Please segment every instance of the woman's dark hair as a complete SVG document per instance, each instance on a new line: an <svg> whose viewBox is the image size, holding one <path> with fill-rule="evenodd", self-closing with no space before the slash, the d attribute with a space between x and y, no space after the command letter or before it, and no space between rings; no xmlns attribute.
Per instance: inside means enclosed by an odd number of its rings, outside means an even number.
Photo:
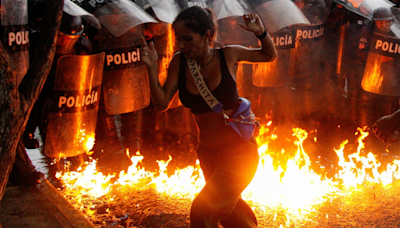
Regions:
<svg viewBox="0 0 400 228"><path fill-rule="evenodd" d="M190 7L185 9L178 15L173 23L173 26L176 22L180 21L184 21L184 25L193 31L201 35L205 35L206 31L209 30L211 31L210 42L212 42L216 34L217 24L215 20L214 19L214 14L212 10L208 8L204 8L196 6L195 6Z"/></svg>

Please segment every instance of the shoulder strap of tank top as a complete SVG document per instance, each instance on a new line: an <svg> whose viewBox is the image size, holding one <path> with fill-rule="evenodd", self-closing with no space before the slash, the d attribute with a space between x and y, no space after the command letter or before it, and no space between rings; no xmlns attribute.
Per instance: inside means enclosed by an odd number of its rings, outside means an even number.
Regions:
<svg viewBox="0 0 400 228"><path fill-rule="evenodd" d="M220 59L221 65L221 69L224 68L226 68L226 61L225 56L223 50L223 48L221 48L219 49Z"/></svg>

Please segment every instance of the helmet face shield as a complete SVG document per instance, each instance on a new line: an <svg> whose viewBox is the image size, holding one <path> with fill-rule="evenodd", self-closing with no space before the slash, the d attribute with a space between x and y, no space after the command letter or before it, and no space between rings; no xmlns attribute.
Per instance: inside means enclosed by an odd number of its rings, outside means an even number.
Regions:
<svg viewBox="0 0 400 228"><path fill-rule="evenodd" d="M83 31L82 29L80 32L80 33L72 35L70 34L66 34L60 31L59 34L57 41L56 50L57 53L62 54L66 54L72 51L73 48Z"/></svg>
<svg viewBox="0 0 400 228"><path fill-rule="evenodd" d="M64 34L77 35L82 33L84 28L81 17L79 16L73 16L66 13L63 13L62 20L60 26L60 31L64 33Z"/></svg>
<svg viewBox="0 0 400 228"><path fill-rule="evenodd" d="M391 9L390 8L396 4L386 0L340 0L338 3L347 9L369 20L373 20L374 15L373 15L375 10L382 7Z"/></svg>

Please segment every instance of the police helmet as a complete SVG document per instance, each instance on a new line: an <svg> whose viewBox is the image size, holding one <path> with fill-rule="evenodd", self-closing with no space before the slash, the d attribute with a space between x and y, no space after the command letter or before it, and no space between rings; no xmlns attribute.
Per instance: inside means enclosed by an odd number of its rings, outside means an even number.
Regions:
<svg viewBox="0 0 400 228"><path fill-rule="evenodd" d="M376 21L390 21L394 19L394 17L390 9L385 7L381 7L376 9L373 11L373 20Z"/></svg>
<svg viewBox="0 0 400 228"><path fill-rule="evenodd" d="M64 33L64 34L73 35L78 35L82 34L84 26L83 26L81 17L79 16L73 16L68 14L64 12L62 18L61 24L60 27L60 31Z"/></svg>
<svg viewBox="0 0 400 228"><path fill-rule="evenodd" d="M60 27L60 31L57 42L56 48L56 52L60 54L65 54L69 53L73 50L74 46L80 37L83 32L84 26L83 26L81 17L77 16L72 16L64 12L62 18L61 24Z"/></svg>

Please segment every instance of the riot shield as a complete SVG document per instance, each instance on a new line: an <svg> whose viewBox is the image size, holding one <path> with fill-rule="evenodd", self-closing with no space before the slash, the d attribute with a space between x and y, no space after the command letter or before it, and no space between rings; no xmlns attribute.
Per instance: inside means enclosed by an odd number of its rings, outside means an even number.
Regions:
<svg viewBox="0 0 400 228"><path fill-rule="evenodd" d="M99 48L106 53L104 66L103 89L106 112L111 115L126 113L131 112L145 108L150 104L150 94L147 68L140 60L140 54L141 36L144 36L144 26L142 25L133 28L121 36L118 37L114 36L103 27L103 28L99 30Z"/></svg>
<svg viewBox="0 0 400 228"><path fill-rule="evenodd" d="M292 1L288 0L268 0L256 6L254 6L255 10L262 20L267 29L269 33L274 33L284 28L288 27L292 25L301 24L311 24L301 11Z"/></svg>
<svg viewBox="0 0 400 228"><path fill-rule="evenodd" d="M278 53L278 58L272 62L264 63L253 64L253 84L258 87L279 87L287 85L291 83L294 79L293 74L293 67L289 65L293 63L290 59L290 55L291 49L295 47L295 35L294 30L287 29L283 29L283 30L270 34L273 40Z"/></svg>
<svg viewBox="0 0 400 228"><path fill-rule="evenodd" d="M393 35L384 35L375 29L371 44L363 77L361 85L365 91L386 96L400 96L400 79L399 75L400 65L400 39L392 34Z"/></svg>
<svg viewBox="0 0 400 228"><path fill-rule="evenodd" d="M28 1L26 0L17 1L13 0L1 0L1 21L2 33L1 40L4 47L7 51L10 56L13 60L13 63L16 68L17 72L15 80L18 87L29 68L29 40L28 17Z"/></svg>
<svg viewBox="0 0 400 228"><path fill-rule="evenodd" d="M102 28L101 27L101 25L98 19L88 12L82 8L78 5L74 3L70 0L64 0L64 2L63 11L67 13L72 16L79 16L86 20L87 21L93 26L98 29Z"/></svg>
<svg viewBox="0 0 400 228"><path fill-rule="evenodd" d="M67 55L63 56L58 60L57 65L53 99L48 125L44 152L49 157L73 157L88 152L94 146L95 132L103 73L104 53L90 55Z"/></svg>
<svg viewBox="0 0 400 228"><path fill-rule="evenodd" d="M306 5L301 9L303 13L311 23L310 25L299 25L291 26L291 29L295 30L296 35L295 40L295 48L291 49L292 50L291 57L291 61L294 61L293 68L294 66L294 77L308 77L317 74L316 68L322 60L321 58L323 41L323 37L325 29L325 23L329 15L329 6L317 5Z"/></svg>
<svg viewBox="0 0 400 228"><path fill-rule="evenodd" d="M387 0L334 0L336 3L341 5L353 12L370 20L372 20L374 10L380 7L387 7L389 8L395 5L395 4Z"/></svg>
<svg viewBox="0 0 400 228"><path fill-rule="evenodd" d="M178 2L174 0L137 0L136 2L145 10L149 9L150 8L152 9L156 17L161 21L168 23L173 23L174 20L181 10L181 8Z"/></svg>
<svg viewBox="0 0 400 228"><path fill-rule="evenodd" d="M157 21L150 15L135 3L131 1L127 0L116 0L100 7L92 13L96 16L101 23L114 37L118 37L124 34L136 26L146 23L157 23Z"/></svg>

